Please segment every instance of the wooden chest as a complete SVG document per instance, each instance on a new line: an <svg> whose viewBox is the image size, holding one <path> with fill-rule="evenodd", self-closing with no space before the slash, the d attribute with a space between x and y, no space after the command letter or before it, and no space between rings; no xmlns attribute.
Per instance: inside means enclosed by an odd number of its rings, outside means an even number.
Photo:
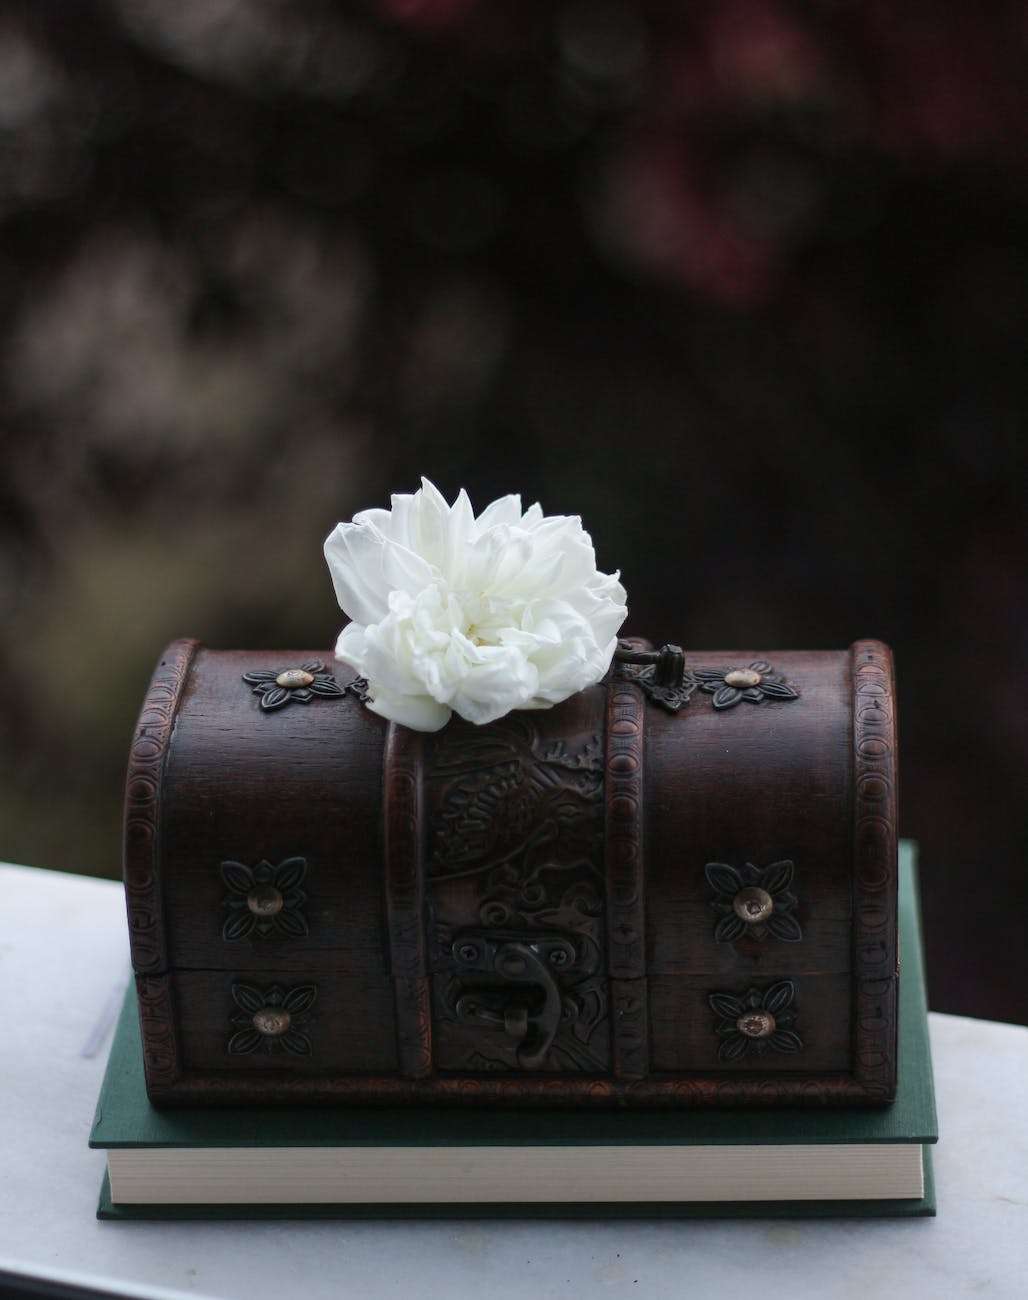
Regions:
<svg viewBox="0 0 1028 1300"><path fill-rule="evenodd" d="M878 641L858 641L848 652L706 652L679 656L677 678L646 662L646 642L626 642L607 680L548 711L518 712L482 728L455 719L433 736L388 723L364 707L361 686L311 652L216 652L179 640L162 655L141 712L127 778L124 875L150 1097L157 1103L321 1102L683 1106L741 1104L886 1104L896 1085L896 753L891 652Z"/></svg>

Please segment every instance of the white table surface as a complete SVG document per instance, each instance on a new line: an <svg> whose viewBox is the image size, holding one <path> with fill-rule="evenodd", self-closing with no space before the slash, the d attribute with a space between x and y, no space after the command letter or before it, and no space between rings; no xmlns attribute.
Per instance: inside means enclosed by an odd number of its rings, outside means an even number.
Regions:
<svg viewBox="0 0 1028 1300"><path fill-rule="evenodd" d="M762 1300L903 1297L1028 1298L1028 1029L936 1014L930 1020L942 1133L935 1154L938 1218L916 1220L596 1222L467 1221L423 1222L98 1222L93 1215L106 1157L86 1145L117 1006L128 978L129 958L120 884L0 864L0 1268L84 1282L139 1296L180 1295L285 1300L416 1297L552 1300L557 1297L758 1297Z"/></svg>

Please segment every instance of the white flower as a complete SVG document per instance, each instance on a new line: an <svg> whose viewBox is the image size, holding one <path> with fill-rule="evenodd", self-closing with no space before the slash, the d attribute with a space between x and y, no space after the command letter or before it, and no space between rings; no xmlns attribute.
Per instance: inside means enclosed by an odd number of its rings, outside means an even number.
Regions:
<svg viewBox="0 0 1028 1300"><path fill-rule="evenodd" d="M510 495L493 502L477 518L463 489L452 507L426 479L414 495L393 495L390 509L367 510L338 525L325 542L325 552L340 606L352 621L339 636L335 656L367 679L374 712L418 731L436 731L455 713L477 724L486 724L517 708L547 708L601 679L609 667L626 613L626 594L617 576L597 572L593 546L578 517L545 517L537 503L523 513L519 495Z"/></svg>

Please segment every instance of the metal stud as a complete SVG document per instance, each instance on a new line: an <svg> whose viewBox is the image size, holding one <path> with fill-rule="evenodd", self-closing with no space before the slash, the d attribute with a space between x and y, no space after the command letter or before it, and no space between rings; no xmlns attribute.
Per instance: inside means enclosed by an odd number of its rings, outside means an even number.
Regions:
<svg viewBox="0 0 1028 1300"><path fill-rule="evenodd" d="M290 1013L284 1009L265 1007L254 1013L252 1019L253 1026L259 1033L266 1037L278 1037L285 1033L290 1028L291 1018Z"/></svg>
<svg viewBox="0 0 1028 1300"><path fill-rule="evenodd" d="M736 669L726 673L723 680L726 686L741 689L751 688L759 685L762 680L762 674L752 669Z"/></svg>
<svg viewBox="0 0 1028 1300"><path fill-rule="evenodd" d="M264 884L258 886L247 895L247 907L252 914L259 917L271 917L277 915L282 909L284 905L284 898L280 891L272 885Z"/></svg>
<svg viewBox="0 0 1028 1300"><path fill-rule="evenodd" d="M282 688L291 689L310 687L314 680L313 674L301 668L292 668L280 672L275 679L277 685Z"/></svg>
<svg viewBox="0 0 1028 1300"><path fill-rule="evenodd" d="M748 1039L763 1039L768 1037L776 1030L776 1022L774 1016L767 1011L759 1010L747 1012L736 1020L736 1026L739 1032Z"/></svg>
<svg viewBox="0 0 1028 1300"><path fill-rule="evenodd" d="M758 924L764 922L772 915L774 908L774 899L765 889L755 886L749 886L736 893L732 901L732 906L736 916L748 924Z"/></svg>

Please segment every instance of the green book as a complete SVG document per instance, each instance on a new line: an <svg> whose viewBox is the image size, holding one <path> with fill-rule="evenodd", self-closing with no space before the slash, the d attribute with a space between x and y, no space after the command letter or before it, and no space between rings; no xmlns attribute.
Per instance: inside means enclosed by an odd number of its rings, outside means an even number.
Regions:
<svg viewBox="0 0 1028 1300"><path fill-rule="evenodd" d="M902 959L898 1096L893 1105L885 1109L612 1111L524 1111L437 1107L153 1108L146 1097L134 990L125 998L97 1108L89 1145L109 1152L98 1212L100 1219L461 1217L588 1218L923 1216L936 1213L929 1146L938 1138L928 1034L914 845L903 843L900 857L900 940Z"/></svg>

